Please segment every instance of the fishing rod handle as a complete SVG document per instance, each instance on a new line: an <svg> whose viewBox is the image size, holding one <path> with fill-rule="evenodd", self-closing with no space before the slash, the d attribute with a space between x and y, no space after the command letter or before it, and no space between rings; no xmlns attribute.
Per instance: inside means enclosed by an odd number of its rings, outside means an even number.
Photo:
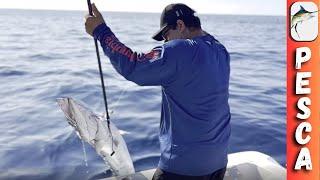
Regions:
<svg viewBox="0 0 320 180"><path fill-rule="evenodd" d="M92 9L91 0L87 0L88 8L89 13L92 17L93 15Z"/></svg>

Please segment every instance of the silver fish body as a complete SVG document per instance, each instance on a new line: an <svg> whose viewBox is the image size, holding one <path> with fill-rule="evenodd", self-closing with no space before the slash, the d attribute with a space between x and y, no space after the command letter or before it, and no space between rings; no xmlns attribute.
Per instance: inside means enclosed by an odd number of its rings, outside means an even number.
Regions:
<svg viewBox="0 0 320 180"><path fill-rule="evenodd" d="M123 178L135 173L133 164L125 142L120 133L117 127L110 121L110 131L107 125L105 118L94 113L81 103L80 103L69 97L64 98L58 98L57 101L60 107L64 113L66 117L67 121L76 131L79 137L86 142L89 143L104 160L106 164L110 167L115 176ZM112 154L113 150L115 152Z"/></svg>

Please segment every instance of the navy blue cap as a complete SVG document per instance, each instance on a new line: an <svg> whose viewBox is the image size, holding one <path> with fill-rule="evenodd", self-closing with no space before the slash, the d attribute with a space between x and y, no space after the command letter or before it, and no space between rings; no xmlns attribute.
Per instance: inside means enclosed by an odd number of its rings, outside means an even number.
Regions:
<svg viewBox="0 0 320 180"><path fill-rule="evenodd" d="M195 17L194 12L195 14L195 11L186 5L181 3L176 3L178 4L171 4L165 7L165 8L162 12L160 22L160 30L159 30L154 34L152 38L158 41L160 41L164 40L162 36L163 31L165 30L167 26L175 26L177 21L179 19L183 21L187 19Z"/></svg>

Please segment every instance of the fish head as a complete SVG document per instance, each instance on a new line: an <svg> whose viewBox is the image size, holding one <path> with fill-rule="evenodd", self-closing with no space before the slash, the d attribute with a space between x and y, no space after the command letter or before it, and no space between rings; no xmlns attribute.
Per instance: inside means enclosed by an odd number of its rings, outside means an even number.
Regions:
<svg viewBox="0 0 320 180"><path fill-rule="evenodd" d="M129 176L130 175L134 174L135 170L129 153L125 142L123 138L120 133L119 129L118 129L111 121L109 129L106 123L99 123L99 129L97 135L98 136L105 137L105 139L101 138L97 138L95 145L96 152L101 156L111 169L113 173L117 178L117 179L121 179ZM110 132L109 130L110 127Z"/></svg>

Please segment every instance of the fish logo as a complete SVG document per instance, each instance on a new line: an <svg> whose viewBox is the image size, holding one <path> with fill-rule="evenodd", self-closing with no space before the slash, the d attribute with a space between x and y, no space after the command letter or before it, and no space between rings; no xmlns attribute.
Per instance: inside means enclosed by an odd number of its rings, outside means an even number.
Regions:
<svg viewBox="0 0 320 180"><path fill-rule="evenodd" d="M318 9L316 5L312 2L295 2L291 7L291 22L290 26L291 32L291 36L294 40L299 41L311 41L315 40L318 35Z"/></svg>

